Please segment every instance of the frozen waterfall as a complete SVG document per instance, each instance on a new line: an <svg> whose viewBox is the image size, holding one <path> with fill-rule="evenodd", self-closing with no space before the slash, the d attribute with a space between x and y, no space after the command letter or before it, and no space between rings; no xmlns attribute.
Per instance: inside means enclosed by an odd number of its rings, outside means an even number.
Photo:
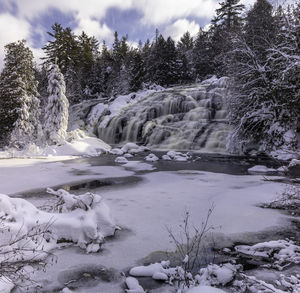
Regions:
<svg viewBox="0 0 300 293"><path fill-rule="evenodd" d="M151 92L138 101L134 103L125 106L116 114L112 115L113 105L103 105L101 113L97 118L97 121L94 126L94 131L98 137L110 144L119 144L127 142L134 142L146 145L153 149L200 150L204 152L226 152L226 139L230 128L227 122L226 115L226 97L228 93L227 83L219 79L218 82L199 84L177 87L157 92ZM134 94L131 99L135 98Z"/></svg>

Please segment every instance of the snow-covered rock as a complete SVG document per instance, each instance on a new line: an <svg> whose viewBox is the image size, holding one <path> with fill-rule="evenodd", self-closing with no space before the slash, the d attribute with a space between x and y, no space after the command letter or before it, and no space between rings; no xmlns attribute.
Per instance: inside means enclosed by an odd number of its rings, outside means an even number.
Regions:
<svg viewBox="0 0 300 293"><path fill-rule="evenodd" d="M137 279L132 277L127 277L125 281L126 284L128 288L129 289L125 291L128 293L145 293L144 289L139 285L139 283Z"/></svg>
<svg viewBox="0 0 300 293"><path fill-rule="evenodd" d="M122 156L118 157L115 159L115 162L120 164L124 164L128 163L128 162L127 158L126 158Z"/></svg>
<svg viewBox="0 0 300 293"><path fill-rule="evenodd" d="M200 269L199 273L200 274L195 276L195 279L202 285L221 285L223 286L227 284L232 281L237 273L241 268L241 265L234 265L230 263L225 263L227 264L219 265L215 264L211 264L204 268Z"/></svg>
<svg viewBox="0 0 300 293"><path fill-rule="evenodd" d="M110 150L110 154L121 156L125 153L120 149L119 148L115 148Z"/></svg>
<svg viewBox="0 0 300 293"><path fill-rule="evenodd" d="M146 161L154 162L159 160L159 158L154 154L152 153L147 156L145 158Z"/></svg>
<svg viewBox="0 0 300 293"><path fill-rule="evenodd" d="M252 174L259 173L264 173L275 172L278 170L271 168L269 168L263 165L256 165L256 166L249 168L248 171L250 173L254 173Z"/></svg>
<svg viewBox="0 0 300 293"><path fill-rule="evenodd" d="M101 244L106 236L114 235L116 228L117 228L108 207L104 202L100 195L89 193L77 196L71 194L64 190L54 191L48 188L48 192L58 197L58 201L52 212L48 212L40 210L26 200L19 198L11 198L6 195L0 194L0 215L6 233L1 236L0 243L1 248L6 247L10 257L10 261L17 261L18 259L29 260L33 258L35 260L41 259L47 256L46 252L56 247L58 240L70 241L89 252L99 250ZM16 234L25 237L24 240L11 245L10 241ZM19 254L13 254L14 248L24 245L25 250ZM0 263L7 255L0 254ZM33 237L28 237L33 233L37 234ZM38 250L42 250L37 253Z"/></svg>
<svg viewBox="0 0 300 293"><path fill-rule="evenodd" d="M243 245L236 246L235 249L238 252L251 256L260 257L271 260L273 259L272 267L276 268L281 269L281 266L287 263L291 263L298 264L300 263L300 246L296 245L294 242L285 240L276 240L272 241L266 242L256 244L251 246Z"/></svg>
<svg viewBox="0 0 300 293"><path fill-rule="evenodd" d="M300 160L294 159L292 159L288 166L289 168L297 166L300 166Z"/></svg>
<svg viewBox="0 0 300 293"><path fill-rule="evenodd" d="M164 155L163 154L162 159L168 161L172 160L170 156L166 155Z"/></svg>
<svg viewBox="0 0 300 293"><path fill-rule="evenodd" d="M160 273L164 273L164 268L161 263L155 263L147 266L140 266L132 268L129 272L129 273L131 276L140 277L151 277L155 274Z"/></svg>

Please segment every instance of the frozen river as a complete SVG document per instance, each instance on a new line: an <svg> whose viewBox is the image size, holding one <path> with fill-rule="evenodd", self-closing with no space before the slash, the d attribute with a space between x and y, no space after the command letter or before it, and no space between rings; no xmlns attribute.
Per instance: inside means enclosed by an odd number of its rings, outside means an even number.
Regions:
<svg viewBox="0 0 300 293"><path fill-rule="evenodd" d="M150 261L158 256L164 257L164 251L172 251L174 247L168 236L167 227L171 228L176 234L183 219L185 211L189 211L194 225L200 226L210 207L215 206L209 223L214 227L215 242L218 247L230 246L235 242L251 242L268 238L272 234L291 228L290 217L277 211L259 208L257 204L274 199L284 188L281 183L264 180L262 175L247 175L248 161L230 159L230 161L215 156L210 158L203 156L194 162L158 162L150 163L134 158L132 163L124 166L113 163L114 157L108 155L97 158L88 158L59 162L48 162L29 160L9 161L6 166L3 159L0 165L0 182L3 193L25 198L38 206L51 202L51 196L45 193L45 187L63 187L77 194L89 191L100 194L104 199L121 230L115 236L104 242L102 252L87 254L78 247L70 247L54 251L57 256L57 263L48 266L46 272L36 272L35 279L43 284L42 292L58 292L66 286L77 292L95 293L124 292L122 272L126 273L130 267Z"/></svg>

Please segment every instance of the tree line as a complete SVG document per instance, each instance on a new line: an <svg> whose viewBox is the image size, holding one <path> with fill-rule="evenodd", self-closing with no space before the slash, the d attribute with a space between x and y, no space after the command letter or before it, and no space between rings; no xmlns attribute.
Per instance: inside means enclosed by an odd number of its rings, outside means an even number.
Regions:
<svg viewBox="0 0 300 293"><path fill-rule="evenodd" d="M300 74L300 48L300 6L299 2L292 6L275 8L266 0L257 0L253 6L246 11L244 6L237 0L224 0L220 5L207 30L201 29L196 37L192 37L189 32L185 33L177 43L170 37L166 38L157 31L153 40L139 43L138 48L129 45L127 36L121 37L115 32L113 45L109 48L104 42L100 45L96 38L88 35L84 32L80 35L75 35L71 28L55 23L48 34L52 38L43 48L45 55L42 67L34 67L32 59L32 54L23 41L6 45L6 54L5 65L0 77L0 127L0 140L4 141L8 134L20 127L17 121L30 121L31 132L38 133L35 124L39 119L39 107L45 108L49 94L47 91L49 75L48 66L55 63L64 77L66 96L72 105L83 100L101 97L110 97L135 91L149 87L154 84L164 86L189 83L215 75L219 76L228 75L231 81L231 93L228 100L229 120L234 130L231 136L229 147L234 152L246 152L254 144L259 144L262 150L271 150L274 146L292 149L297 147L298 118L300 111ZM15 53L12 52L11 47L15 47Z"/></svg>

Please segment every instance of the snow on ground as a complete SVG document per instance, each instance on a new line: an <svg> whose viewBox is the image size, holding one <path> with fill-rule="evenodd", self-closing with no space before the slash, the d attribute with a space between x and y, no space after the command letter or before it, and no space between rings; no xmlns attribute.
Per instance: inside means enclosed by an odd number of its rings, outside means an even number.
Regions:
<svg viewBox="0 0 300 293"><path fill-rule="evenodd" d="M57 241L70 241L89 252L94 251L98 251L105 237L113 235L117 228L107 206L100 195L90 193L86 193L78 196L73 195L64 190L55 191L49 188L49 193L56 195L58 199L57 205L52 212L48 212L37 209L35 206L26 200L19 198L11 198L0 193L0 211L1 223L4 227L4 232L1 237L0 243L1 251L0 262L8 261L13 262L20 260L42 259L46 256L43 252L48 251L56 247ZM31 229L37 229L37 234L35 237L26 237L23 240L23 235L32 234ZM13 239L18 235L22 240L11 245L11 239ZM22 248L18 253L13 252L21 246ZM45 229L46 233L38 232L38 231ZM3 253L3 247L8 247Z"/></svg>
<svg viewBox="0 0 300 293"><path fill-rule="evenodd" d="M48 158L55 157L55 160L59 160L63 157L82 156L97 156L103 153L108 152L111 148L110 146L101 140L93 136L88 136L83 132L79 130L75 130L68 133L68 138L63 145L54 145L42 147L37 146L33 144L28 146L24 150L8 149L0 152L0 159L11 158L35 158L33 157Z"/></svg>

